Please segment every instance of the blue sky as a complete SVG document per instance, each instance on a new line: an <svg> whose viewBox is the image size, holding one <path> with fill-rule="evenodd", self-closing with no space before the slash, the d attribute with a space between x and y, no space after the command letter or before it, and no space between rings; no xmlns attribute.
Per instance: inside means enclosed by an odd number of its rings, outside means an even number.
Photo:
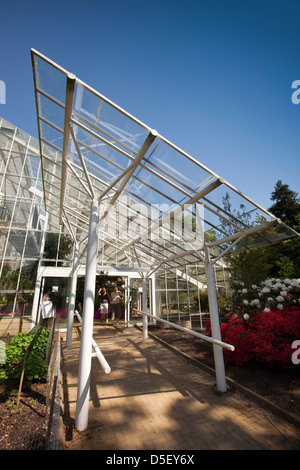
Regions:
<svg viewBox="0 0 300 470"><path fill-rule="evenodd" d="M300 0L227 0L151 0L136 0L62 1L45 2L30 0L26 2L2 0L0 9L1 21L0 37L1 45L0 78L6 85L6 104L0 104L0 115L33 136L38 138L30 50L33 47L74 74L213 170L266 209L271 205L270 195L278 178L300 194L299 180L300 158L300 106L291 102L293 80L300 80Z"/></svg>

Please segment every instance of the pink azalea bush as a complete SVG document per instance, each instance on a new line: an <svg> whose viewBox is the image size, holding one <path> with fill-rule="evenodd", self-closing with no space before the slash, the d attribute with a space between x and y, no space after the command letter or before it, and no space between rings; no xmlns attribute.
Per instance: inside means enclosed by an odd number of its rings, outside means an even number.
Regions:
<svg viewBox="0 0 300 470"><path fill-rule="evenodd" d="M288 367L293 365L291 359L293 342L300 339L300 280L271 280L263 282L260 286L252 286L249 290L240 284L234 294L234 302L235 308L227 315L226 320L221 326L221 335L223 341L235 346L235 351L233 352L224 349L225 362L241 366L248 363L254 362L267 364L271 366L279 366ZM211 334L209 321L207 327L208 333Z"/></svg>

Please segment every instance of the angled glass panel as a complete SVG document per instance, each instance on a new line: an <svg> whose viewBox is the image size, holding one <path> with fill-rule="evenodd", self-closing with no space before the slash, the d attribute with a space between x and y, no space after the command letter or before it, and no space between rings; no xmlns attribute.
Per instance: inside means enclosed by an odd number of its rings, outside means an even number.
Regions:
<svg viewBox="0 0 300 470"><path fill-rule="evenodd" d="M38 100L39 114L41 119L45 119L58 127L63 131L64 125L64 108L60 107L50 99L38 92Z"/></svg>
<svg viewBox="0 0 300 470"><path fill-rule="evenodd" d="M148 157L147 165L158 171L158 173L174 182L191 195L193 191L198 192L201 188L213 175L204 169L198 164L185 156L168 144L161 140L160 140L158 144Z"/></svg>
<svg viewBox="0 0 300 470"><path fill-rule="evenodd" d="M51 145L55 148L62 150L63 144L63 134L50 125L43 121L40 122L41 137L47 144Z"/></svg>
<svg viewBox="0 0 300 470"><path fill-rule="evenodd" d="M149 131L139 125L127 116L105 102L102 103L99 116L97 120L97 126L105 133L121 146L121 148L131 149L133 153L137 153L144 142L149 132Z"/></svg>
<svg viewBox="0 0 300 470"><path fill-rule="evenodd" d="M38 56L34 55L36 75L36 80L37 88L44 92L51 97L57 100L63 104L65 100L66 88L66 75Z"/></svg>
<svg viewBox="0 0 300 470"><path fill-rule="evenodd" d="M181 202L185 196L181 192L172 186L167 184L163 181L157 176L148 171L144 168L139 168L136 173L128 189L131 192L141 197L151 204L169 204L171 209L177 201Z"/></svg>
<svg viewBox="0 0 300 470"><path fill-rule="evenodd" d="M138 124L124 113L124 114L105 101L90 90L80 84L77 84L74 105L74 116L81 118L83 122L90 123L93 129L103 137L107 138L110 142L114 143L122 149L137 153L147 136L149 131Z"/></svg>
<svg viewBox="0 0 300 470"><path fill-rule="evenodd" d="M268 214L239 194L226 185L224 184L216 189L203 199L205 204L207 203L207 207L217 211L220 215L220 219L222 216L229 219L229 222L220 221L223 228L228 228L224 231L227 233L231 231L235 232L235 228L229 228L230 223L231 221L233 226L234 224L243 229L246 229L266 222L271 220L271 218Z"/></svg>
<svg viewBox="0 0 300 470"><path fill-rule="evenodd" d="M240 243L236 244L233 248L232 252L238 252L247 249L257 248L258 247L268 245L266 244L276 243L290 237L290 232L288 228L283 225L279 224L278 226L272 227L267 228L257 233L249 235L242 239ZM223 248L226 245L222 245Z"/></svg>

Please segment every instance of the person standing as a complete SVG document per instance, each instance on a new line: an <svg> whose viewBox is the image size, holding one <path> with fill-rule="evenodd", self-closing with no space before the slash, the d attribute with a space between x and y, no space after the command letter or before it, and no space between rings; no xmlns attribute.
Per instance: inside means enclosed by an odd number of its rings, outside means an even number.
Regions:
<svg viewBox="0 0 300 470"><path fill-rule="evenodd" d="M49 318L53 317L54 315L53 304L50 297L51 291L52 290L47 290L44 294L42 300L41 306L41 310L43 321L44 326L48 327Z"/></svg>
<svg viewBox="0 0 300 470"><path fill-rule="evenodd" d="M115 285L113 292L111 294L111 299L112 319L112 324L115 318L117 319L117 323L118 325L119 321L121 314L121 307L123 299L123 297L121 293Z"/></svg>
<svg viewBox="0 0 300 470"><path fill-rule="evenodd" d="M106 288L100 288L98 292L98 294L100 297L100 305L99 309L101 316L101 320L104 319L108 324L108 309L110 301L110 295L107 293Z"/></svg>

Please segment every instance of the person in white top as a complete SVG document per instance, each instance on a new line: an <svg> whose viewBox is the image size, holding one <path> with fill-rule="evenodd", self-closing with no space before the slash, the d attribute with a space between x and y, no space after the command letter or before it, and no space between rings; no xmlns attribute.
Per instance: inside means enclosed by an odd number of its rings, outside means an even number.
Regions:
<svg viewBox="0 0 300 470"><path fill-rule="evenodd" d="M115 285L113 292L111 294L111 302L110 304L112 312L112 318L111 316L112 324L115 318L117 319L117 324L118 324L121 314L121 307L123 299L123 297L121 293Z"/></svg>

